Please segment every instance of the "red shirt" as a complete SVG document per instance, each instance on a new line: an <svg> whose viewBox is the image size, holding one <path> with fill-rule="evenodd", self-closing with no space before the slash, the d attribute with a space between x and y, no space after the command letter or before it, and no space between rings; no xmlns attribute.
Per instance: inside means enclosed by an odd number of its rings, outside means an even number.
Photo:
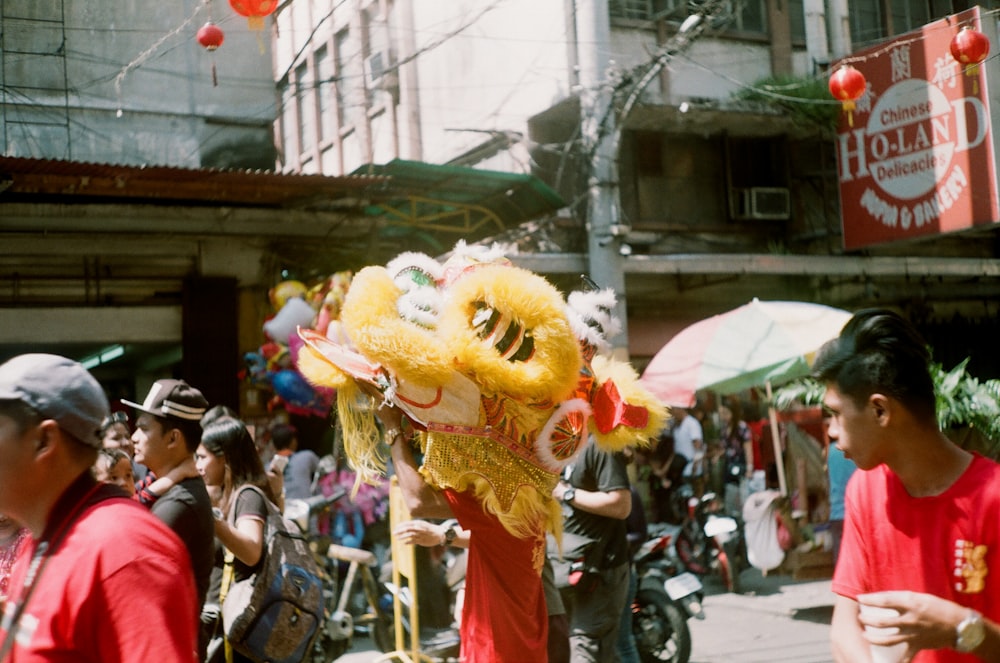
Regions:
<svg viewBox="0 0 1000 663"><path fill-rule="evenodd" d="M471 532L461 630L461 656L464 663L543 662L547 660L547 638L548 616L540 574L545 552L545 540L541 532L537 538L521 539L513 536L473 498L471 492L461 493L446 489L445 494L461 526Z"/></svg>
<svg viewBox="0 0 1000 663"><path fill-rule="evenodd" d="M126 497L112 497L86 506L69 525L64 538L57 542L40 574L19 624L17 639L7 663L146 663L150 661L197 663L196 589L187 550L176 535L144 507ZM24 576L38 542L24 546L11 578L5 611L12 611L23 595ZM0 627L0 640L7 635Z"/></svg>
<svg viewBox="0 0 1000 663"><path fill-rule="evenodd" d="M1000 465L976 454L971 464L955 483L940 495L916 498L910 496L897 476L885 465L853 474L847 486L844 534L832 586L834 592L855 599L860 594L892 590L909 590L933 594L976 610L992 621L1000 621ZM913 663L976 661L975 657L943 649L920 651Z"/></svg>

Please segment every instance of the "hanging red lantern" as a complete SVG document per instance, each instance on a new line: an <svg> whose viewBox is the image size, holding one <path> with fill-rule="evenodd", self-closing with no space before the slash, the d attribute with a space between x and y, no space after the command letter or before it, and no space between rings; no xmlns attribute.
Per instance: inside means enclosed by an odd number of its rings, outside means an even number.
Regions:
<svg viewBox="0 0 1000 663"><path fill-rule="evenodd" d="M842 109L848 113L849 125L853 127L853 111L856 106L855 102L865 94L867 83L862 73L850 65L843 65L829 78L829 89L832 95L842 103Z"/></svg>
<svg viewBox="0 0 1000 663"><path fill-rule="evenodd" d="M223 44L224 39L224 35L223 31L210 21L204 24L197 32L196 37L198 42L207 50L211 52L215 50Z"/></svg>
<svg viewBox="0 0 1000 663"><path fill-rule="evenodd" d="M196 36L197 41L210 53L215 51L224 41L224 32L209 20L197 31ZM211 69L213 86L218 86L216 66L213 58Z"/></svg>
<svg viewBox="0 0 1000 663"><path fill-rule="evenodd" d="M983 62L988 54L990 46L989 39L981 32L966 24L954 37L950 44L950 51L952 55L965 69L966 76L976 77L973 81L974 88L978 91L977 87L979 64Z"/></svg>
<svg viewBox="0 0 1000 663"><path fill-rule="evenodd" d="M264 25L264 17L268 16L277 8L278 0L229 0L230 6L239 14L248 18L249 29L257 31L262 30Z"/></svg>

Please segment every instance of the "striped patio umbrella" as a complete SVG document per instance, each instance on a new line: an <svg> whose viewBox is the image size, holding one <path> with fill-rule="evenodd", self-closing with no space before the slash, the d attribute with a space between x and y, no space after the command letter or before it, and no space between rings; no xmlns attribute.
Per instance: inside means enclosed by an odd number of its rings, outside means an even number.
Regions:
<svg viewBox="0 0 1000 663"><path fill-rule="evenodd" d="M851 315L848 311L812 303L788 301L760 301L755 299L748 304L690 325L675 336L656 353L643 373L640 381L665 404L684 407L693 406L698 390L712 390L722 396L755 387L767 388L808 374L816 351L827 341L836 337ZM774 441L779 444L775 429ZM773 410L772 423L776 425Z"/></svg>

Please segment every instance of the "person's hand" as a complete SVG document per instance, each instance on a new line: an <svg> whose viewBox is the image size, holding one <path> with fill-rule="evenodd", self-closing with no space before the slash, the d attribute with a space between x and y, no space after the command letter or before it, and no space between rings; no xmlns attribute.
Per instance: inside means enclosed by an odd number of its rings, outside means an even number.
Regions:
<svg viewBox="0 0 1000 663"><path fill-rule="evenodd" d="M398 538L403 543L431 547L445 544L445 536L443 527L424 520L411 520L399 524L393 531L393 536Z"/></svg>
<svg viewBox="0 0 1000 663"><path fill-rule="evenodd" d="M179 465L169 471L165 476L175 485L188 478L194 478L199 476L193 456L186 459Z"/></svg>
<svg viewBox="0 0 1000 663"><path fill-rule="evenodd" d="M858 613L862 628L869 626L877 628L898 629L896 634L875 635L866 632L864 637L874 644L891 645L906 642L909 648L902 662L907 663L922 649L953 648L956 641L956 627L968 613L968 609L950 601L930 594L907 591L887 591L857 596L859 604L892 609L898 612L898 616L868 616Z"/></svg>

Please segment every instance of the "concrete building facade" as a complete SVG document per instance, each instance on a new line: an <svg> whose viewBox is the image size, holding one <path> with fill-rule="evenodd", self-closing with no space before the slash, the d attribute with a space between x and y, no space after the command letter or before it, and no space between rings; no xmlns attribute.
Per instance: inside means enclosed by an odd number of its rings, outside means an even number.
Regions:
<svg viewBox="0 0 1000 663"><path fill-rule="evenodd" d="M281 172L349 173L364 165L399 158L534 174L554 188L569 204L562 212L499 238L522 248L521 262L569 289L583 272L617 288L625 300L629 333L618 343L640 363L676 331L696 320L759 298L815 301L851 309L872 305L898 306L919 322L945 362L961 360L973 347L974 364L990 375L1000 369L984 346L995 332L999 290L995 228L850 252L843 248L833 121L839 109L825 88L831 64L863 46L876 44L969 6L955 1L752 0L744 3L670 0L510 0L506 2L410 0L327 1L285 4L276 15L275 70L285 112L275 120ZM706 13L694 39L684 38L691 15ZM956 344L948 328L961 327L964 340ZM600 153L610 134L615 136L610 153Z"/></svg>

